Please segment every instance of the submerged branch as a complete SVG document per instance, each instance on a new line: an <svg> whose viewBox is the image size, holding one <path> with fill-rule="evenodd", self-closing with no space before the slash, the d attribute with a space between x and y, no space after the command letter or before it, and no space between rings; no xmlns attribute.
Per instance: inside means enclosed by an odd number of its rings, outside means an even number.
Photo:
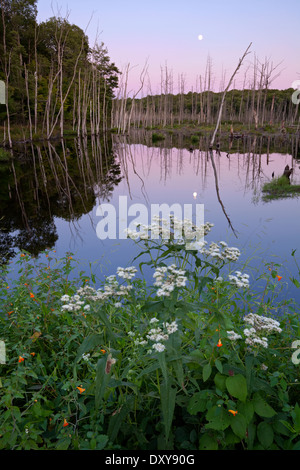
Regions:
<svg viewBox="0 0 300 470"><path fill-rule="evenodd" d="M252 44L250 43L239 62L234 72L231 77L225 90L224 90L219 110L218 117L215 129L212 137L210 143L210 157L212 164L214 172L217 197L219 201L225 216L226 217L231 228L235 236L238 237L227 214L224 206L220 197L218 182L217 173L213 156L213 152L212 149L218 129L220 124L222 113L224 103L227 91L228 91L236 74L240 68L244 59L249 52L248 52Z"/></svg>

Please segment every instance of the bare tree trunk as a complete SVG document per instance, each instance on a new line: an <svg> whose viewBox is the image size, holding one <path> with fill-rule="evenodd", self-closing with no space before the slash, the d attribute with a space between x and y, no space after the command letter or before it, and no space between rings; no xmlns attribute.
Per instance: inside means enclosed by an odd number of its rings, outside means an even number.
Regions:
<svg viewBox="0 0 300 470"><path fill-rule="evenodd" d="M10 74L11 56L11 52L10 50L8 58L7 56L6 33L6 27L4 13L4 4L3 0L1 0L2 19L3 29L3 51L5 82L5 99L7 119L7 131L9 147L12 148L12 143L10 129L10 116L8 100L9 96L8 90L9 88L9 78Z"/></svg>
<svg viewBox="0 0 300 470"><path fill-rule="evenodd" d="M239 62L233 74L230 79L228 84L223 94L221 104L219 110L217 122L213 135L210 142L210 155L211 161L213 168L215 177L215 181L217 196L220 204L230 226L233 231L234 235L237 236L235 231L229 218L225 210L224 206L220 197L219 190L217 174L215 163L213 158L213 154L212 150L215 139L221 119L222 114L222 110L227 92L230 87L233 80L236 74L240 68L244 59L248 53L252 43L250 43Z"/></svg>
<svg viewBox="0 0 300 470"><path fill-rule="evenodd" d="M29 88L28 81L28 71L26 67L26 65L24 62L24 70L25 82L25 86L26 90L27 98L28 114L29 124L30 140L32 141L33 134L32 131L32 122L30 104Z"/></svg>

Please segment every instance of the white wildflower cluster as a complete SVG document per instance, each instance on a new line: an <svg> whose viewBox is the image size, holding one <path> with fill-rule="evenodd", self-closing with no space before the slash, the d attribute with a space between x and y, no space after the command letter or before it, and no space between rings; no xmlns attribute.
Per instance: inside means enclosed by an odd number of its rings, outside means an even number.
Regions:
<svg viewBox="0 0 300 470"><path fill-rule="evenodd" d="M153 342L152 349L155 351L159 352L163 352L165 349L165 344L162 344L169 339L169 335L172 334L178 330L178 325L176 321L171 322L173 323L169 323L167 322L162 324L162 329L161 327L151 328L146 336L147 339ZM157 319L151 319L150 322L151 324L156 322Z"/></svg>
<svg viewBox="0 0 300 470"><path fill-rule="evenodd" d="M111 275L106 278L105 284L103 288L96 289L89 286L85 286L79 289L76 293L80 295L91 301L104 301L108 299L116 299L117 301L115 305L119 308L121 306L120 299L128 294L134 287L130 284L120 284L117 279L115 275ZM117 268L117 273L119 277L127 280L131 280L135 275L137 271L135 267L123 268Z"/></svg>
<svg viewBox="0 0 300 470"><path fill-rule="evenodd" d="M244 317L244 321L248 324L249 324L254 327L256 331L264 331L267 333L271 333L276 332L280 333L283 331L280 327L280 323L277 321L271 318L258 315L257 314L249 313L248 315Z"/></svg>
<svg viewBox="0 0 300 470"><path fill-rule="evenodd" d="M118 276L124 279L126 279L130 280L134 277L137 270L134 266L126 268L119 267L117 268L117 272Z"/></svg>
<svg viewBox="0 0 300 470"><path fill-rule="evenodd" d="M188 278L185 275L185 271L176 267L173 263L171 266L165 267L166 266L156 268L156 270L153 276L155 279L154 285L160 287L157 291L157 296L170 296L170 293L177 287L184 287Z"/></svg>
<svg viewBox="0 0 300 470"><path fill-rule="evenodd" d="M61 306L62 311L73 312L78 312L83 310L84 312L88 312L90 309L90 305L86 304L84 300L81 300L81 296L77 294L73 296L65 295L63 295L60 300L65 304Z"/></svg>
<svg viewBox="0 0 300 470"><path fill-rule="evenodd" d="M218 244L212 241L207 248L208 243L205 240L203 248L200 249L200 253L206 256L210 256L214 258L219 261L237 261L241 254L239 249L235 247L229 247L226 242L222 241Z"/></svg>
<svg viewBox="0 0 300 470"><path fill-rule="evenodd" d="M235 341L239 339L242 339L242 336L238 334L233 331L227 331L228 340L229 338L231 341Z"/></svg>
<svg viewBox="0 0 300 470"><path fill-rule="evenodd" d="M136 346L149 344L149 341L153 343L151 347L148 351L149 355L152 351L163 352L166 347L164 343L169 339L169 336L178 330L178 325L176 321L170 323L164 322L161 327L157 326L150 329L145 335L145 337L139 334L135 334L133 331L128 332L128 336L132 337L133 341ZM156 318L152 318L149 323L152 325L160 321Z"/></svg>
<svg viewBox="0 0 300 470"><path fill-rule="evenodd" d="M133 230L128 228L124 230L128 237L134 240L157 239L168 240L172 239L178 243L183 244L189 241L194 240L199 241L208 233L209 233L214 224L207 222L198 227L193 223L191 219L185 218L183 220L178 218L172 214L170 214L169 218L163 218L158 215L154 215L152 218L152 223L149 225L135 223L138 230ZM202 247L201 243L198 247Z"/></svg>
<svg viewBox="0 0 300 470"><path fill-rule="evenodd" d="M241 288L248 288L250 287L249 280L249 275L247 274L243 274L239 271L237 271L236 270L235 275L229 275L228 277L231 283L232 284L236 287Z"/></svg>
<svg viewBox="0 0 300 470"><path fill-rule="evenodd" d="M246 337L245 343L251 346L263 346L264 348L268 348L268 340L266 336L262 336L263 334L267 335L275 332L277 333L281 333L280 323L274 319L258 315L256 314L250 313L244 317L244 322L252 327L244 329L244 334Z"/></svg>

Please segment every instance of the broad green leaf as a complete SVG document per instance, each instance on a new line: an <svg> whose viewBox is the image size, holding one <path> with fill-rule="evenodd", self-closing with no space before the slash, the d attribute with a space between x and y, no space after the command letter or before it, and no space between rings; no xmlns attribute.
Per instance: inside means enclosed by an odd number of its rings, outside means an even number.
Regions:
<svg viewBox="0 0 300 470"><path fill-rule="evenodd" d="M191 398L188 404L187 408L188 412L192 415L196 415L198 412L202 412L206 410L207 399L203 397L203 393L201 392L196 392Z"/></svg>
<svg viewBox="0 0 300 470"><path fill-rule="evenodd" d="M212 371L212 368L209 362L208 364L206 364L203 368L202 374L203 378L204 383L206 381L207 381L210 376Z"/></svg>
<svg viewBox="0 0 300 470"><path fill-rule="evenodd" d="M67 437L58 441L57 445L56 446L56 450L67 450L69 447L71 443L71 438Z"/></svg>
<svg viewBox="0 0 300 470"><path fill-rule="evenodd" d="M227 445L235 444L240 442L240 438L235 434L234 433L231 428L228 428L226 431L225 437L225 441Z"/></svg>
<svg viewBox="0 0 300 470"><path fill-rule="evenodd" d="M214 378L214 381L216 386L219 390L224 391L226 388L226 382L227 376L223 375L219 373L217 373Z"/></svg>
<svg viewBox="0 0 300 470"><path fill-rule="evenodd" d="M259 441L264 448L267 449L270 447L273 442L274 436L274 434L272 426L268 423L264 421L258 424L257 429L257 436Z"/></svg>
<svg viewBox="0 0 300 470"><path fill-rule="evenodd" d="M97 450L103 450L105 447L109 439L107 435L98 435L96 439L97 443Z"/></svg>
<svg viewBox="0 0 300 470"><path fill-rule="evenodd" d="M216 438L212 436L211 436L207 433L200 437L199 444L199 450L218 450L218 443Z"/></svg>
<svg viewBox="0 0 300 470"><path fill-rule="evenodd" d="M216 413L212 417L212 413L207 413L206 417L208 418L209 416L209 423L205 425L206 428L211 429L222 431L223 431L228 427L230 426L230 417L228 411L221 407L213 407L217 413Z"/></svg>
<svg viewBox="0 0 300 470"><path fill-rule="evenodd" d="M231 416L231 428L236 435L242 439L244 439L246 436L247 425L246 420L244 416L238 413L234 416Z"/></svg>
<svg viewBox="0 0 300 470"><path fill-rule="evenodd" d="M274 416L276 413L276 411L260 396L257 392L254 396L253 403L255 413L262 417L270 418Z"/></svg>
<svg viewBox="0 0 300 470"><path fill-rule="evenodd" d="M240 374L235 375L227 377L226 382L226 386L229 393L234 397L244 402L246 400L247 394L247 385L246 380L244 376Z"/></svg>

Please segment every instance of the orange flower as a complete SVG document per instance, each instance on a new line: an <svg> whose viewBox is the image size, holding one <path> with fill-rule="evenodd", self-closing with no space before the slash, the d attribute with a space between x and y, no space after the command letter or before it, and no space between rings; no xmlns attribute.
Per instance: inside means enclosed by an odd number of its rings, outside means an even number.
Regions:
<svg viewBox="0 0 300 470"><path fill-rule="evenodd" d="M217 344L217 347L221 347L222 345L221 339L220 338Z"/></svg>
<svg viewBox="0 0 300 470"><path fill-rule="evenodd" d="M81 387L77 387L78 391L79 389L80 394L85 391L85 389Z"/></svg>
<svg viewBox="0 0 300 470"><path fill-rule="evenodd" d="M100 349L100 351L104 354L107 352L103 349Z"/></svg>
<svg viewBox="0 0 300 470"><path fill-rule="evenodd" d="M23 357L19 356L19 358L18 362L20 363L24 361L25 359Z"/></svg>
<svg viewBox="0 0 300 470"><path fill-rule="evenodd" d="M229 410L227 411L229 412L233 415L235 416L238 412L239 411Z"/></svg>
<svg viewBox="0 0 300 470"><path fill-rule="evenodd" d="M276 276L278 280L279 282L282 278L283 277L278 275Z"/></svg>
<svg viewBox="0 0 300 470"><path fill-rule="evenodd" d="M33 356L35 356L36 353L34 352L29 353Z"/></svg>
<svg viewBox="0 0 300 470"><path fill-rule="evenodd" d="M22 257L23 257L27 256L24 254L19 255Z"/></svg>
<svg viewBox="0 0 300 470"><path fill-rule="evenodd" d="M32 293L30 293L30 297L33 298L34 298L34 294Z"/></svg>
<svg viewBox="0 0 300 470"><path fill-rule="evenodd" d="M65 427L69 425L69 424L65 418L64 421L63 427Z"/></svg>

